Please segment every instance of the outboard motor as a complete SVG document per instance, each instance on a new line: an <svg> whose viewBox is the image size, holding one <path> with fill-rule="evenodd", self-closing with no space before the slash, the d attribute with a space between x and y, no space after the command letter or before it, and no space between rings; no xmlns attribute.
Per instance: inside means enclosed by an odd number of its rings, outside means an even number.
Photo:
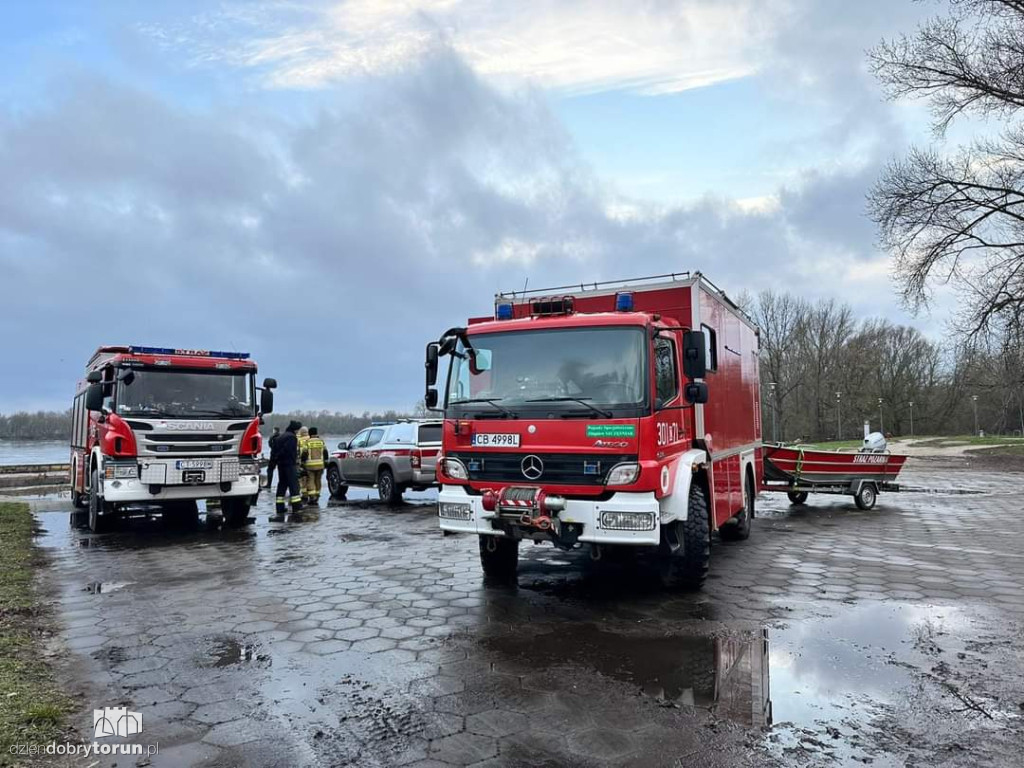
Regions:
<svg viewBox="0 0 1024 768"><path fill-rule="evenodd" d="M864 440L862 445L861 452L870 453L884 453L887 449L887 442L883 433L879 432L874 432L867 435Z"/></svg>

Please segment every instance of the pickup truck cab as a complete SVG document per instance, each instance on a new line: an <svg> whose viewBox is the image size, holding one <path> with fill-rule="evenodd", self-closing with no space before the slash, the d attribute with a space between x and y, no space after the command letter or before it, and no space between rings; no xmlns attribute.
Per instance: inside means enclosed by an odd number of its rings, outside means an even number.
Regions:
<svg viewBox="0 0 1024 768"><path fill-rule="evenodd" d="M381 500L389 504L397 503L406 489L421 491L437 485L435 473L436 458L441 446L443 422L439 420L408 420L391 424L373 425L359 432L350 441L339 443L337 452L332 453L326 466L328 486L332 499L340 500L346 498L349 486L376 487Z"/></svg>

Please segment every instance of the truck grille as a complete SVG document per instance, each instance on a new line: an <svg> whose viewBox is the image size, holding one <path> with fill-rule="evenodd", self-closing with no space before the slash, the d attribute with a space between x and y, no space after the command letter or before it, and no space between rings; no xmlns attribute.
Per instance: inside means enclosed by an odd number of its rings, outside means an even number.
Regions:
<svg viewBox="0 0 1024 768"><path fill-rule="evenodd" d="M238 454L241 434L237 432L185 433L174 433L135 431L140 456L167 457L206 455L220 455L229 456Z"/></svg>
<svg viewBox="0 0 1024 768"><path fill-rule="evenodd" d="M461 461L466 466L470 480L527 483L542 485L602 485L609 470L618 463L638 461L636 454L598 454L548 453L462 452L447 454ZM533 471L529 476L523 472L523 462L529 456L537 457L544 465L539 476Z"/></svg>

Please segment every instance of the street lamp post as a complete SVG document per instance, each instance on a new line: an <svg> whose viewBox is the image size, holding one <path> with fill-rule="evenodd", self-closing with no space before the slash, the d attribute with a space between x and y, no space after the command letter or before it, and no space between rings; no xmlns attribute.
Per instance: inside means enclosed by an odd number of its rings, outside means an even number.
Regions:
<svg viewBox="0 0 1024 768"><path fill-rule="evenodd" d="M909 401L910 417L910 436L913 437L914 433L913 410L914 400Z"/></svg>
<svg viewBox="0 0 1024 768"><path fill-rule="evenodd" d="M770 390L772 410L773 434L773 442L778 443L777 416L776 388L778 383L769 381L768 385Z"/></svg>
<svg viewBox="0 0 1024 768"><path fill-rule="evenodd" d="M974 435L978 436L980 431L979 429L978 414L977 407L978 395L973 395L971 397L974 415Z"/></svg>
<svg viewBox="0 0 1024 768"><path fill-rule="evenodd" d="M837 390L835 394L836 398L837 426L836 439L841 440L841 392Z"/></svg>
<svg viewBox="0 0 1024 768"><path fill-rule="evenodd" d="M885 432L884 427L883 398L879 397L878 400L880 419L880 432L884 435Z"/></svg>

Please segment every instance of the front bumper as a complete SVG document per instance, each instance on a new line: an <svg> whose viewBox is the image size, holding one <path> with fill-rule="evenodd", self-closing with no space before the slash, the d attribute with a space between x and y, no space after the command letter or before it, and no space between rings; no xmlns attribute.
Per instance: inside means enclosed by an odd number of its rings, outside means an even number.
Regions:
<svg viewBox="0 0 1024 768"><path fill-rule="evenodd" d="M154 486L137 479L104 480L102 484L102 494L105 501L111 503L158 503L163 501L184 500L194 500L239 497L256 497L259 492L259 475L243 474L231 483L228 490L222 490L221 484L179 485ZM152 492L154 488L158 489L156 493Z"/></svg>
<svg viewBox="0 0 1024 768"><path fill-rule="evenodd" d="M572 523L582 525L582 532L578 539L582 543L651 546L660 544L660 505L653 492L637 493L617 492L608 500L598 501L567 499L565 509L556 515L562 523ZM446 503L468 505L470 509L469 519L461 520L439 517L441 529L446 531L484 535L504 536L505 532L494 528L492 522L499 518L498 511L488 511L483 508L482 497L468 494L462 486L443 485L438 500L439 506ZM607 512L652 513L655 523L652 531L609 530L601 527L601 513Z"/></svg>

